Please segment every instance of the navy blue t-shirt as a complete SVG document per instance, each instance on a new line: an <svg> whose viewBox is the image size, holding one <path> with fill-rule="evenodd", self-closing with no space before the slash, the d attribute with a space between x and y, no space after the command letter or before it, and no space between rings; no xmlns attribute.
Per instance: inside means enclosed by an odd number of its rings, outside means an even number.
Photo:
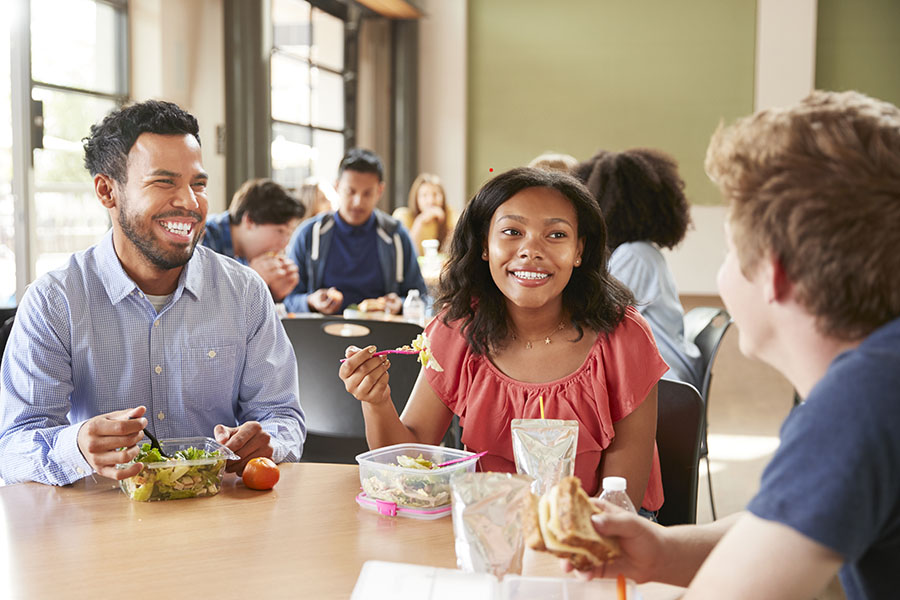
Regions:
<svg viewBox="0 0 900 600"><path fill-rule="evenodd" d="M760 490L748 506L749 511L761 518L787 525L807 537L839 553L845 560L840 577L849 600L893 598L900 597L900 318L881 327L855 349L843 353L833 361L825 375L811 391L807 400L793 411L782 427L780 447L763 473Z"/></svg>
<svg viewBox="0 0 900 600"><path fill-rule="evenodd" d="M343 293L343 304L341 309L369 298L375 298L385 295L386 291L378 251L376 218L373 212L367 222L359 226L352 226L343 221L339 213L334 212L334 233L324 267L323 276L323 288L335 287Z"/></svg>

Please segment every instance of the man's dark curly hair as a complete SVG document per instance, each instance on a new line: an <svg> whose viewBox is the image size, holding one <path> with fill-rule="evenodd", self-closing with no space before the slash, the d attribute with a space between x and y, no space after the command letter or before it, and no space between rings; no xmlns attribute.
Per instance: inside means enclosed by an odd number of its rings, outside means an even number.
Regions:
<svg viewBox="0 0 900 600"><path fill-rule="evenodd" d="M690 221L689 204L684 194L684 183L678 174L676 160L659 150L638 148L618 153L600 150L593 158L578 165L572 173L585 184L599 204L607 224L608 238L607 244L611 251L623 243L639 241L650 241L666 248L673 248L683 239Z"/></svg>
<svg viewBox="0 0 900 600"><path fill-rule="evenodd" d="M149 100L116 110L107 115L100 123L91 126L90 135L82 140L85 153L85 166L93 177L100 173L108 176L121 185L127 183L127 156L138 137L143 133L150 133L166 135L190 134L200 143L198 122L196 118L173 103L155 100Z"/></svg>
<svg viewBox="0 0 900 600"><path fill-rule="evenodd" d="M345 171L354 171L362 173L368 173L377 175L380 183L384 180L384 169L382 161L373 151L362 148L351 148L344 156L339 164L338 173L338 180Z"/></svg>
<svg viewBox="0 0 900 600"><path fill-rule="evenodd" d="M628 305L633 303L632 293L607 271L606 229L601 211L584 185L568 174L531 168L517 168L501 174L486 183L469 202L454 230L448 262L440 277L440 292L436 304L444 323L460 320L461 330L475 353L484 354L501 349L511 333L505 298L493 280L488 263L482 257L492 218L498 207L522 190L535 187L545 187L558 191L571 202L577 214L577 236L585 241L580 266L575 268L563 292L563 307L571 317L580 339L586 329L606 334L611 333L622 320Z"/></svg>

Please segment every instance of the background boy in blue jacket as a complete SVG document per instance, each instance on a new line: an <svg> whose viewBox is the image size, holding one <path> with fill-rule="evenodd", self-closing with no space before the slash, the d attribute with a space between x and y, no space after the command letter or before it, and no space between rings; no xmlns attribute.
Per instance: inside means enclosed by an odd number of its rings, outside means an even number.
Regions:
<svg viewBox="0 0 900 600"><path fill-rule="evenodd" d="M426 297L426 287L419 268L415 248L407 231L397 220L375 208L384 190L383 165L378 156L369 150L355 148L350 150L341 161L336 189L340 198L339 210L325 213L303 224L291 242L287 254L299 267L299 283L284 300L286 310L293 312L319 312L325 314L339 313L347 306L368 299L383 299L386 312L397 314L402 310L402 298L412 289L418 289L422 297Z"/></svg>

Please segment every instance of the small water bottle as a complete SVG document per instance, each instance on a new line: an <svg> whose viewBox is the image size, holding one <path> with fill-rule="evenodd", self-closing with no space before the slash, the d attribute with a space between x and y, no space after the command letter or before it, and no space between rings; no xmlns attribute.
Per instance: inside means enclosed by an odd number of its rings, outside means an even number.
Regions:
<svg viewBox="0 0 900 600"><path fill-rule="evenodd" d="M439 279L443 261L438 252L439 248L439 241L435 239L426 239L421 242L423 250L423 256L419 258L421 272L426 283L435 282Z"/></svg>
<svg viewBox="0 0 900 600"><path fill-rule="evenodd" d="M637 512L626 491L626 479L622 477L604 477L602 483L603 491L598 498L621 508L628 510L634 513Z"/></svg>
<svg viewBox="0 0 900 600"><path fill-rule="evenodd" d="M433 239L424 239L421 243L423 250L423 254L425 258L437 257L440 244L439 240Z"/></svg>
<svg viewBox="0 0 900 600"><path fill-rule="evenodd" d="M403 316L405 320L413 322L424 327L425 321L425 305L424 300L420 297L420 293L418 289L410 289L403 303Z"/></svg>

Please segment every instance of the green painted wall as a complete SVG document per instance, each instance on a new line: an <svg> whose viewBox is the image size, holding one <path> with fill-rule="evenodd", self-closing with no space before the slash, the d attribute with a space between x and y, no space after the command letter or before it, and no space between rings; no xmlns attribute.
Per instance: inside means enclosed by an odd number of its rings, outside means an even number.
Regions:
<svg viewBox="0 0 900 600"><path fill-rule="evenodd" d="M840 90L854 89L890 102L900 107L900 2L896 0L819 0L818 5L816 76L816 87L821 89Z"/></svg>
<svg viewBox="0 0 900 600"><path fill-rule="evenodd" d="M718 194L703 172L703 162L709 138L721 119L729 122L752 111L753 101L756 0L555 0L469 0L468 176L467 188L470 195L493 174L525 163L546 150L565 152L586 160L599 148L621 150L638 146L658 147L672 154L679 162L691 201L703 204L719 204Z"/></svg>

